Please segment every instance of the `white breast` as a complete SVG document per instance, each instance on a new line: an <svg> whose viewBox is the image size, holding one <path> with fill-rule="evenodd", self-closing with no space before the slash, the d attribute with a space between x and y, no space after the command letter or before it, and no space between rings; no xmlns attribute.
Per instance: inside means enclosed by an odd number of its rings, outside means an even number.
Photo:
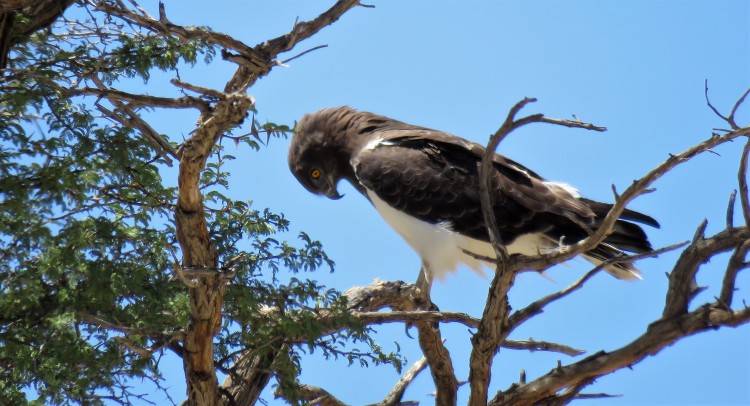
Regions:
<svg viewBox="0 0 750 406"><path fill-rule="evenodd" d="M408 215L392 207L378 197L375 193L368 190L367 193L374 206L388 224L405 239L408 244L414 249L426 264L431 274L432 278L443 279L447 274L455 271L459 265L464 264L481 276L485 276L484 268L487 264L465 253L465 250L484 257L495 258L493 247L488 243L462 235L451 230L451 224L447 223L431 224ZM529 234L518 238L507 247L509 253L518 253L526 255L535 255L550 248L550 243L540 234Z"/></svg>

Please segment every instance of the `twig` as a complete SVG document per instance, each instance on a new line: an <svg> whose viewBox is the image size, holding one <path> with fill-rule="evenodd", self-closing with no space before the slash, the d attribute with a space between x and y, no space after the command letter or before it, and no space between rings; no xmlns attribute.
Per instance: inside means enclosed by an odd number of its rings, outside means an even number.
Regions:
<svg viewBox="0 0 750 406"><path fill-rule="evenodd" d="M586 351L574 348L566 345L551 342L528 339L520 341L512 340L505 340L502 345L503 348L521 350L527 350L532 352L537 351L553 352L560 353L571 356L576 356L584 354Z"/></svg>
<svg viewBox="0 0 750 406"><path fill-rule="evenodd" d="M208 96L217 100L223 100L226 98L226 94L223 92L208 88L199 86L184 82L176 78L174 78L169 81L175 86L201 94Z"/></svg>
<svg viewBox="0 0 750 406"><path fill-rule="evenodd" d="M685 241L647 252L610 259L601 263L589 271L571 285L559 291L544 297L533 302L524 308L513 313L509 318L508 327L511 331L530 318L542 312L547 305L564 297L581 288L584 284L605 267L617 263L629 263L644 258L655 257L666 252L672 251L684 246L689 243Z"/></svg>
<svg viewBox="0 0 750 406"><path fill-rule="evenodd" d="M283 35L260 44L251 50L254 57L262 54L263 58L257 58L250 64L240 65L230 81L225 88L225 92L243 92L251 86L261 77L269 73L272 68L277 65L273 62L279 54L286 52L292 49L300 42L310 37L325 27L331 24L348 11L358 5L358 0L338 0L333 6L314 19L309 21L297 22L289 33Z"/></svg>
<svg viewBox="0 0 750 406"><path fill-rule="evenodd" d="M565 288L555 293L546 296L533 302L522 309L515 312L509 317L508 328L512 330L525 321L538 314L542 313L544 308L549 304L564 297L573 292L581 288L586 282L604 268L603 264L600 265L589 271L572 284Z"/></svg>
<svg viewBox="0 0 750 406"><path fill-rule="evenodd" d="M300 53L290 58L284 60L280 62L283 66L284 65L293 60L305 55L306 54L322 48L328 47L329 46L325 44L323 45L316 46Z"/></svg>
<svg viewBox="0 0 750 406"><path fill-rule="evenodd" d="M731 110L729 115L728 117L728 121L734 130L735 129L739 128L735 123L734 116L735 118L735 114L738 109L744 102L746 98L750 92L750 88L748 88L736 102Z"/></svg>
<svg viewBox="0 0 750 406"><path fill-rule="evenodd" d="M714 107L709 98L708 93L708 79L705 79L704 90L704 94L707 104L716 115L725 121L729 123L733 130L739 129L729 120L730 119L723 115Z"/></svg>
<svg viewBox="0 0 750 406"><path fill-rule="evenodd" d="M748 190L747 171L748 173L748 161L750 158L750 137L748 137L741 155L739 168L737 176L738 180L740 199L743 214L745 222L745 225L750 225L750 198Z"/></svg>
<svg viewBox="0 0 750 406"><path fill-rule="evenodd" d="M585 393L581 394L574 395L574 399L592 399L609 398L622 397L622 395L620 394L595 393L594 393Z"/></svg>
<svg viewBox="0 0 750 406"><path fill-rule="evenodd" d="M562 119L556 119L544 117L540 117L538 121L539 122L568 127L573 128L578 128L595 131L602 132L607 131L607 128L602 126L597 126L593 124L580 121L573 121Z"/></svg>
<svg viewBox="0 0 750 406"><path fill-rule="evenodd" d="M733 224L734 220L734 208L736 200L737 190L733 190L730 196L729 201L727 206L726 221L726 227L731 228L735 225Z"/></svg>

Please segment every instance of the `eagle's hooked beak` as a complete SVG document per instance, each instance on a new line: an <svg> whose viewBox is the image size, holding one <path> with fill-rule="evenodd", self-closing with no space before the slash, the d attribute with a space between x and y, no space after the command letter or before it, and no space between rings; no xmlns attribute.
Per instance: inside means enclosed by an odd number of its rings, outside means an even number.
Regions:
<svg viewBox="0 0 750 406"><path fill-rule="evenodd" d="M328 175L327 179L328 187L324 194L325 194L325 196L333 200L337 200L342 198L345 195L339 194L339 193L337 189L337 179L333 179L333 177Z"/></svg>

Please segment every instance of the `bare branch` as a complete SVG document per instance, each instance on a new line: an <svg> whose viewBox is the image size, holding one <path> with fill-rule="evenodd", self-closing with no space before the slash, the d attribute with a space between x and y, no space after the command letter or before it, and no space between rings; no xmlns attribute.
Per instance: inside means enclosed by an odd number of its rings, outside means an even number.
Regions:
<svg viewBox="0 0 750 406"><path fill-rule="evenodd" d="M393 406L400 405L405 391L408 386L418 375L422 371L428 366L426 357L422 357L414 363L401 377L388 394L383 401L378 404L378 406Z"/></svg>
<svg viewBox="0 0 750 406"><path fill-rule="evenodd" d="M536 351L555 352L571 356L576 356L584 354L586 351L578 349L566 345L550 342L530 339L528 340L519 341L509 340L505 340L502 345L503 348L521 350L527 350L532 352Z"/></svg>
<svg viewBox="0 0 750 406"><path fill-rule="evenodd" d="M487 227L489 238L497 258L495 275L492 281L480 324L476 333L472 339L473 346L470 358L470 369L469 382L471 390L469 404L475 406L485 405L487 401L491 367L495 355L501 344L510 332L507 325L510 308L507 293L513 284L518 267L510 267L508 253L505 248L495 220L491 190L493 182L492 168L495 152L500 142L513 130L534 122L543 122L571 127L592 129L602 131L603 128L577 121L546 119L540 114L531 115L516 120L515 116L526 105L537 100L532 98L525 98L512 107L500 128L491 136L478 169L480 180L480 199L484 221Z"/></svg>
<svg viewBox="0 0 750 406"><path fill-rule="evenodd" d="M735 282L739 271L750 266L745 259L750 249L750 240L745 240L738 245L735 249L729 260L724 276L721 290L719 298L719 303L725 305L729 309L731 308L735 289Z"/></svg>
<svg viewBox="0 0 750 406"><path fill-rule="evenodd" d="M418 341L421 349L430 366L430 370L436 389L436 404L447 405L456 404L457 400L458 381L455 376L452 359L448 350L443 341L439 327L436 323L421 321L414 324L418 331Z"/></svg>
<svg viewBox="0 0 750 406"><path fill-rule="evenodd" d="M501 141L512 131L516 128L515 121L515 115L527 104L537 100L530 98L525 98L512 107L501 127L491 136L479 166L481 205L485 224L486 224L490 242L495 250L495 254L498 259L498 264L503 263L508 257L508 253L505 247L501 236L498 230L493 208L494 203L492 191L492 164L496 149Z"/></svg>
<svg viewBox="0 0 750 406"><path fill-rule="evenodd" d="M733 190L730 196L729 201L727 206L726 221L726 228L730 228L734 227L733 220L734 222L734 208L736 200L737 190Z"/></svg>
<svg viewBox="0 0 750 406"><path fill-rule="evenodd" d="M713 330L722 326L733 327L750 321L750 308L733 311L710 305L705 305L692 312L672 318L663 318L651 324L645 333L634 341L619 349L609 353L602 351L575 363L559 367L539 378L526 384L514 385L503 392L498 392L491 401L490 405L506 405L523 406L535 404L541 400L553 395L563 388L572 387L593 378L602 376L624 367L631 366L650 355L654 355L681 338L705 331Z"/></svg>
<svg viewBox="0 0 750 406"><path fill-rule="evenodd" d="M435 323L436 322L446 323L455 322L460 323L468 327L476 328L481 321L464 313L431 311L423 311L417 310L415 311L368 312L351 312L351 315L367 325L374 324L381 324L397 322L404 323L429 322ZM580 355L586 352L584 351L560 344L529 339L521 341L506 340L500 345L504 348L521 350L558 352L568 355Z"/></svg>
<svg viewBox="0 0 750 406"><path fill-rule="evenodd" d="M352 312L351 315L357 318L364 324L381 324L397 322L405 322L409 323L422 322L441 322L445 323L456 322L474 328L479 324L479 320L464 313L414 310L416 311L367 312L368 313Z"/></svg>
<svg viewBox="0 0 750 406"><path fill-rule="evenodd" d="M714 107L709 98L708 93L708 79L706 79L705 82L704 89L704 93L705 99L709 108L719 117L723 120L729 123L733 130L735 130L739 128L732 122L730 122L729 118L721 114L716 107Z"/></svg>
<svg viewBox="0 0 750 406"><path fill-rule="evenodd" d="M739 188L740 200L743 214L746 225L750 225L750 194L748 190L747 171L748 173L748 161L750 158L750 137L748 137L742 152L738 173L737 175Z"/></svg>
<svg viewBox="0 0 750 406"><path fill-rule="evenodd" d="M732 109L731 110L728 118L731 124L732 123L736 122L734 120L735 114L738 109L744 102L746 98L750 92L750 88L748 88L736 102Z"/></svg>
<svg viewBox="0 0 750 406"><path fill-rule="evenodd" d="M486 303L478 329L472 339L472 349L470 357L470 372L469 377L470 393L469 404L473 406L482 406L487 402L492 362L501 342L507 337L508 332L504 325L507 321L507 315L510 310L507 294L515 278L515 274L508 271L507 265L508 253L498 229L493 208L492 177L492 164L495 152L499 144L515 127L515 115L527 104L536 100L525 98L512 107L501 127L491 136L478 169L480 180L479 188L481 206L484 220L492 247L498 260Z"/></svg>
<svg viewBox="0 0 750 406"><path fill-rule="evenodd" d="M263 55L262 61L253 60L250 64L241 64L225 88L225 92L242 92L251 86L261 77L267 74L276 64L274 62L279 54L291 50L300 42L310 37L325 27L333 23L345 13L358 5L358 0L339 0L330 8L311 21L299 22L295 24L291 32L260 44L253 48L253 55Z"/></svg>
<svg viewBox="0 0 750 406"><path fill-rule="evenodd" d="M607 130L607 127L597 126L593 124L579 121L573 121L562 119L556 119L544 117L540 117L538 121L540 122L573 128L579 128L589 130L602 132Z"/></svg>
<svg viewBox="0 0 750 406"><path fill-rule="evenodd" d="M346 406L346 404L342 402L321 387L303 384L298 384L296 389L297 391L298 399L293 399L287 398L286 394L282 391L277 389L274 393L277 397L281 397L287 400L289 403L294 404L300 401L304 401L306 405L315 406Z"/></svg>
<svg viewBox="0 0 750 406"><path fill-rule="evenodd" d="M272 365L278 354L276 351L268 351L258 354L254 351L246 351L239 356L227 375L221 387L223 393L231 399L235 405L251 405L255 404L264 389L268 384L272 375L270 370Z"/></svg>
<svg viewBox="0 0 750 406"><path fill-rule="evenodd" d="M353 288L346 291L350 310L359 311L373 311L388 307L404 315L421 309L435 307L430 303L421 303L423 297L414 285L406 284L402 281L390 282L377 280L372 284L366 287ZM418 331L418 341L424 355L427 359L437 391L435 400L439 404L456 404L458 386L449 352L443 343L439 327L432 321L422 319L413 321ZM465 317L460 317L465 321Z"/></svg>
<svg viewBox="0 0 750 406"><path fill-rule="evenodd" d="M123 5L115 5L115 3L103 1L87 0L92 7L109 15L115 16L131 24L146 28L158 34L169 35L174 35L183 41L200 40L229 49L239 52L244 56L248 58L256 57L262 59L258 56L253 48L248 46L242 42L226 34L212 31L199 27L184 27L172 23L167 19L163 5L159 7L160 15L160 19L156 20L144 12L138 13L130 10Z"/></svg>
<svg viewBox="0 0 750 406"><path fill-rule="evenodd" d="M534 316L543 312L544 307L553 302L560 299L581 288L586 282L604 268L601 264L585 274L575 282L567 287L555 293L546 296L533 302L524 308L515 312L509 317L508 324L508 328L512 330L527 320Z"/></svg>
<svg viewBox="0 0 750 406"><path fill-rule="evenodd" d="M200 99L189 96L185 96L177 98L172 98L130 93L115 89L109 88L94 88L84 87L82 88L75 88L63 90L63 94L74 95L89 95L128 102L130 105L138 107L155 107L180 109L189 108L195 108L201 111L209 108L208 103Z"/></svg>
<svg viewBox="0 0 750 406"><path fill-rule="evenodd" d="M730 250L750 238L750 232L747 227L727 229L707 239L701 238L695 239L682 253L669 276L669 289L667 293L663 317L665 319L678 316L687 313L689 303L699 291L695 282L695 275L700 265L716 254Z"/></svg>
<svg viewBox="0 0 750 406"><path fill-rule="evenodd" d="M344 293L348 300L349 313L365 323L411 322L417 328L419 344L430 366L431 372L437 389L437 399L445 404L455 404L458 384L454 374L450 355L443 342L435 320L454 321L472 324L472 317L461 313L446 313L418 310L426 306L414 285L398 281L393 282L377 280L368 286L351 288ZM252 352L249 350L243 353L233 369L238 368L237 376L226 380L222 386L241 395L243 389L242 380L244 376L253 373L252 369L241 367L240 363L247 363L247 359L253 360ZM331 312L320 308L318 320L322 326L326 326L321 335L329 334L347 327L331 320ZM285 337L293 342L309 341L312 337ZM277 309L269 308L267 312L268 317L275 317ZM395 309L391 312L379 313L376 311L388 307Z"/></svg>
<svg viewBox="0 0 750 406"><path fill-rule="evenodd" d="M195 92L212 98L218 100L223 100L226 98L226 94L220 91L187 83L180 80L176 78L169 80L172 84L183 89Z"/></svg>
<svg viewBox="0 0 750 406"><path fill-rule="evenodd" d="M676 155L670 155L668 159L641 178L633 182L621 195L615 202L613 206L603 220L599 228L590 236L574 244L563 246L550 253L546 253L531 257L518 255L509 259L509 268L516 270L524 269L535 270L544 270L555 264L562 262L582 253L590 250L603 241L606 236L610 234L617 220L625 210L625 206L636 197L648 192L648 186L660 178L675 167L710 149L739 137L750 135L750 127L746 127L725 134L721 136L714 136Z"/></svg>
<svg viewBox="0 0 750 406"><path fill-rule="evenodd" d="M601 263L585 274L575 282L564 289L544 297L532 303L526 307L516 312L509 317L508 328L512 331L519 325L530 318L542 312L547 305L562 298L579 289L590 279L606 266L611 264L633 262L642 258L655 257L663 253L685 246L688 242L682 242L655 250L633 255L625 256L618 258L612 258Z"/></svg>
<svg viewBox="0 0 750 406"><path fill-rule="evenodd" d="M325 45L319 45L304 51L294 56L284 60L279 63L283 65L284 65L293 60L303 56L308 53L312 52L316 50L324 48L328 46L328 45L323 44Z"/></svg>

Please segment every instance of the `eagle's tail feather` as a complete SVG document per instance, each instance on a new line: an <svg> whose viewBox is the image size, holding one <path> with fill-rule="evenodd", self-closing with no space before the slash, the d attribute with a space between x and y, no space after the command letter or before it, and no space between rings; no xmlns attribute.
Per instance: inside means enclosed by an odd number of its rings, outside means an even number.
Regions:
<svg viewBox="0 0 750 406"><path fill-rule="evenodd" d="M624 251L638 253L650 251L652 247L643 229L638 225L630 221L634 221L658 228L660 224L651 217L638 212L626 209L617 221L611 234L606 237L603 243L585 254L584 257L595 264L625 255ZM629 280L636 279L641 279L640 272L630 263L613 263L603 268L616 278ZM613 205L587 200L586 202L595 214L597 219L594 228L598 227L600 222L608 213Z"/></svg>
<svg viewBox="0 0 750 406"><path fill-rule="evenodd" d="M621 256L625 256L624 252L606 243L602 243L592 250L582 255L583 257L597 266L606 261ZM627 280L638 280L642 279L640 271L627 261L623 263L614 263L606 265L603 269L608 273L618 279Z"/></svg>

